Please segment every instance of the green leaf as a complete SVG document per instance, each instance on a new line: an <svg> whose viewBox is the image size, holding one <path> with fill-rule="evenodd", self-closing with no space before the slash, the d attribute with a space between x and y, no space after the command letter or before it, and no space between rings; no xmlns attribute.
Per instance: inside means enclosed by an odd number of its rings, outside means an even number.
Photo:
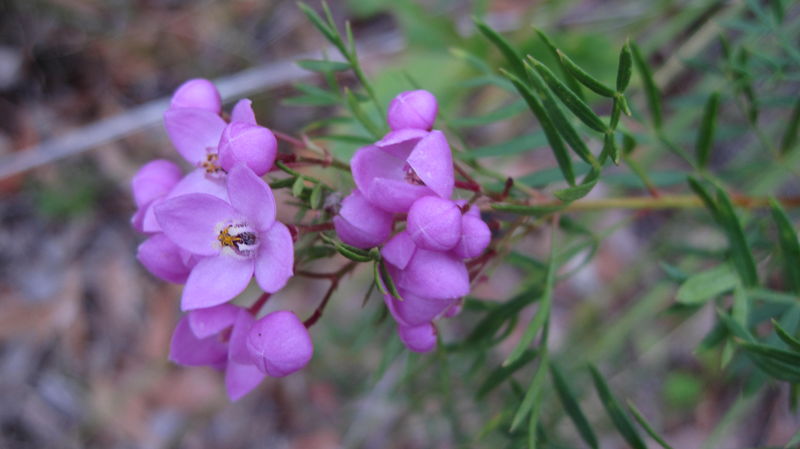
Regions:
<svg viewBox="0 0 800 449"><path fill-rule="evenodd" d="M721 189L717 188L716 196L723 227L726 229L731 249L731 256L742 280L744 285L749 288L756 286L759 282L755 262L751 251L748 244L740 221L735 212L732 204L727 194Z"/></svg>
<svg viewBox="0 0 800 449"><path fill-rule="evenodd" d="M385 286L388 291L392 296L400 301L404 301L398 290L394 281L392 277L388 271L384 262L380 260L379 270L381 279L385 282Z"/></svg>
<svg viewBox="0 0 800 449"><path fill-rule="evenodd" d="M683 304L692 305L701 305L713 298L719 295L734 289L738 283L738 277L736 272L727 264L722 264L709 270L690 276L680 287L677 293L677 301Z"/></svg>
<svg viewBox="0 0 800 449"><path fill-rule="evenodd" d="M521 95L528 105L531 111L538 120L548 140L563 174L565 178L570 185L575 185L575 178L571 161L561 138L541 103L527 85L522 82L519 78L508 72L504 72Z"/></svg>
<svg viewBox="0 0 800 449"><path fill-rule="evenodd" d="M630 400L627 403L629 409L640 426L664 449L673 449L654 429L649 423L644 416Z"/></svg>
<svg viewBox="0 0 800 449"><path fill-rule="evenodd" d="M615 94L615 90L605 85L600 81L593 77L573 61L565 54L561 50L557 50L557 55L564 66L575 79L582 84L599 95L611 98L613 98Z"/></svg>
<svg viewBox="0 0 800 449"><path fill-rule="evenodd" d="M618 165L620 158L620 154L618 148L616 144L616 140L615 135L613 131L609 131L608 133L604 135L604 144L603 149L601 155L601 160L604 160L603 154L610 156L613 162Z"/></svg>
<svg viewBox="0 0 800 449"><path fill-rule="evenodd" d="M598 181L600 173L599 169L593 169L590 173L586 175L580 185L557 191L553 193L558 199L566 203L572 202L584 197L594 188Z"/></svg>
<svg viewBox="0 0 800 449"><path fill-rule="evenodd" d="M545 33L536 27L535 30L539 37L544 43L555 60L558 61L559 67L566 83L569 87L577 96L583 100L585 100L583 92L579 84L562 61L559 55L559 51L555 45Z"/></svg>
<svg viewBox="0 0 800 449"><path fill-rule="evenodd" d="M523 63L519 54L505 38L479 19L475 18L474 21L479 31L498 48L508 62L511 70L514 73L520 78L525 78L525 73Z"/></svg>
<svg viewBox="0 0 800 449"><path fill-rule="evenodd" d="M559 204L555 205L551 204L545 205L524 205L497 203L492 203L491 207L498 211L512 213L517 215L530 216L541 216L556 212L564 208L568 204Z"/></svg>
<svg viewBox="0 0 800 449"><path fill-rule="evenodd" d="M550 363L550 371L554 387L563 406L565 411L572 421L584 441L593 449L598 449L599 447L597 439L572 390L560 370L555 363Z"/></svg>
<svg viewBox="0 0 800 449"><path fill-rule="evenodd" d="M633 42L628 45L632 51L633 61L641 78L643 83L654 128L659 131L662 125L661 96L659 89L656 85L647 62L643 57L638 47Z"/></svg>
<svg viewBox="0 0 800 449"><path fill-rule="evenodd" d="M320 207L322 200L322 184L316 184L312 190L310 195L309 202L311 209L317 209Z"/></svg>
<svg viewBox="0 0 800 449"><path fill-rule="evenodd" d="M388 291L381 277L380 268L380 262L376 260L373 264L373 276L374 284L378 286L379 291L384 295L389 295Z"/></svg>
<svg viewBox="0 0 800 449"><path fill-rule="evenodd" d="M459 118L450 121L450 125L457 128L467 128L495 123L515 116L527 109L525 102L521 100L517 100L505 106L499 108L493 111L480 116Z"/></svg>
<svg viewBox="0 0 800 449"><path fill-rule="evenodd" d="M800 340L793 336L782 327L777 321L773 319L772 322L775 328L776 332L780 339L786 343L789 347L796 351L800 351Z"/></svg>
<svg viewBox="0 0 800 449"><path fill-rule="evenodd" d="M612 394L607 384L595 367L590 365L589 367L598 396L612 421L622 436L633 449L647 449L647 447L634 427L632 423L617 400Z"/></svg>
<svg viewBox="0 0 800 449"><path fill-rule="evenodd" d="M343 256L351 260L359 262L367 262L375 260L372 254L362 249L354 247L339 241L335 238L331 237L324 233L320 233L319 235L322 240L331 245Z"/></svg>
<svg viewBox="0 0 800 449"><path fill-rule="evenodd" d="M781 143L781 154L787 154L796 146L798 131L800 128L800 98L798 98L794 105L791 116L786 126Z"/></svg>
<svg viewBox="0 0 800 449"><path fill-rule="evenodd" d="M779 244L781 252L781 259L785 275L792 289L796 293L800 293L800 245L796 231L791 221L782 207L775 199L771 199L770 204L772 212L772 216L777 226L778 230Z"/></svg>
<svg viewBox="0 0 800 449"><path fill-rule="evenodd" d="M381 130L366 114L363 110L358 99L351 90L346 88L345 93L348 106L354 117L361 123L365 130L371 134L376 139L380 139L383 134Z"/></svg>
<svg viewBox="0 0 800 449"><path fill-rule="evenodd" d="M509 431L514 432L524 420L539 401L549 360L547 352L544 352L530 385L524 397L520 406L515 414Z"/></svg>
<svg viewBox="0 0 800 449"><path fill-rule="evenodd" d="M745 350L757 354L762 355L768 358L796 366L800 371L800 353L792 352L764 344L746 342L742 342L738 345Z"/></svg>
<svg viewBox="0 0 800 449"><path fill-rule="evenodd" d="M456 158L464 160L478 159L488 157L495 157L516 155L525 152L547 145L547 137L543 131L535 131L532 133L523 135L498 144L490 145L468 150L469 151L455 153Z"/></svg>
<svg viewBox="0 0 800 449"><path fill-rule="evenodd" d="M507 366L500 366L494 369L479 387L476 395L479 400L510 377L515 372L523 367L536 358L538 351L531 349L532 350L527 350L511 364Z"/></svg>
<svg viewBox="0 0 800 449"><path fill-rule="evenodd" d="M350 69L351 65L347 62L324 60L300 60L296 62L300 67L309 71L326 73L346 71Z"/></svg>
<svg viewBox="0 0 800 449"><path fill-rule="evenodd" d="M542 77L550 88L561 101L568 108L584 123L591 128L599 132L604 133L609 131L608 127L592 109L550 71L546 66L531 56L528 56L528 61Z"/></svg>
<svg viewBox="0 0 800 449"><path fill-rule="evenodd" d="M629 42L626 42L621 49L619 58L616 83L616 91L621 94L626 90L632 75L632 56Z"/></svg>
<svg viewBox="0 0 800 449"><path fill-rule="evenodd" d="M324 21L314 10L304 3L300 2L298 6L315 27L326 37L326 39L333 43L337 40L340 40L336 31L327 24Z"/></svg>
<svg viewBox="0 0 800 449"><path fill-rule="evenodd" d="M700 168L705 168L708 163L713 142L716 124L716 119L719 102L719 92L714 92L708 98L698 133L696 148L697 161Z"/></svg>
<svg viewBox="0 0 800 449"><path fill-rule="evenodd" d="M298 176L295 180L292 186L292 194L294 197L298 197L302 194L305 187L304 183L304 179L302 176Z"/></svg>

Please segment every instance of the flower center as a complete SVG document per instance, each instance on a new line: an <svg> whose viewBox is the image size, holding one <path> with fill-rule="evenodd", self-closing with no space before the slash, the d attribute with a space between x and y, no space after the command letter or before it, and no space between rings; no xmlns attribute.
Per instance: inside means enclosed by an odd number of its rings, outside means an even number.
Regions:
<svg viewBox="0 0 800 449"><path fill-rule="evenodd" d="M219 164L219 157L217 153L209 152L206 157L205 161L200 162L200 167L204 169L207 174L215 174L226 173Z"/></svg>
<svg viewBox="0 0 800 449"><path fill-rule="evenodd" d="M417 185L425 185L425 184L410 165L406 163L403 168L405 174L404 178L406 182L410 184Z"/></svg>
<svg viewBox="0 0 800 449"><path fill-rule="evenodd" d="M254 255L259 243L256 233L245 224L233 224L224 227L220 231L217 238L223 249L228 248L237 255L248 257Z"/></svg>

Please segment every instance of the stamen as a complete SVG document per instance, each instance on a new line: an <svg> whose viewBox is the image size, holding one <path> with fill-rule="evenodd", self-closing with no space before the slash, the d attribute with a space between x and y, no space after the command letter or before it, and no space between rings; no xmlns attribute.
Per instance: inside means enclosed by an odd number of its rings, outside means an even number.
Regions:
<svg viewBox="0 0 800 449"><path fill-rule="evenodd" d="M405 181L411 184L418 185L425 185L425 184L410 165L406 163L403 168L405 174L405 178L404 176Z"/></svg>
<svg viewBox="0 0 800 449"><path fill-rule="evenodd" d="M205 169L206 173L209 174L223 173L225 172L219 164L219 157L217 153L213 153L209 152L207 155L206 160L200 163L200 167Z"/></svg>
<svg viewBox="0 0 800 449"><path fill-rule="evenodd" d="M219 233L218 240L223 248L229 248L238 255L245 256L252 256L255 252L259 244L257 234L250 229L246 224L234 224L224 227Z"/></svg>

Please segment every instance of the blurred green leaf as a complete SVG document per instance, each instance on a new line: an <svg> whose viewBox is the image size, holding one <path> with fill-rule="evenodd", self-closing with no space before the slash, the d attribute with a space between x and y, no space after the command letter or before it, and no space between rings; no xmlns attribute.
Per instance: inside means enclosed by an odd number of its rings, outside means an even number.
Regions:
<svg viewBox="0 0 800 449"><path fill-rule="evenodd" d="M554 192L554 195L560 200L566 203L572 202L584 197L594 188L598 181L600 173L598 169L594 169L587 174L579 185Z"/></svg>
<svg viewBox="0 0 800 449"><path fill-rule="evenodd" d="M511 432L515 431L518 427L525 419L540 399L549 360L547 352L543 352L535 373L530 385L518 409L514 416L510 429Z"/></svg>
<svg viewBox="0 0 800 449"><path fill-rule="evenodd" d="M475 18L474 22L479 31L490 41L494 44L507 60L511 72L521 79L525 78L525 72L521 57L519 54L507 40L501 35L479 19Z"/></svg>
<svg viewBox="0 0 800 449"><path fill-rule="evenodd" d="M615 90L605 85L600 81L593 77L561 51L557 49L557 55L564 66L577 81L599 95L611 98L615 96Z"/></svg>
<svg viewBox="0 0 800 449"><path fill-rule="evenodd" d="M771 198L770 203L772 215L778 229L779 244L781 251L781 259L785 275L792 289L796 293L800 293L800 243L798 239L797 233L792 223L780 203Z"/></svg>
<svg viewBox="0 0 800 449"><path fill-rule="evenodd" d="M511 364L507 365L502 365L496 368L492 371L478 388L476 396L479 400L509 378L514 373L525 366L537 357L538 351L534 349L527 350Z"/></svg>
<svg viewBox="0 0 800 449"><path fill-rule="evenodd" d="M590 365L589 369L598 395L610 418L622 437L627 441L629 445L635 449L647 449L647 447L634 427L629 417L625 414L624 410L611 392L605 380L596 368Z"/></svg>
<svg viewBox="0 0 800 449"><path fill-rule="evenodd" d="M678 302L689 305L700 305L713 298L734 289L738 283L738 277L736 272L727 264L722 264L711 269L691 276L682 284L677 293L677 298Z"/></svg>
<svg viewBox="0 0 800 449"><path fill-rule="evenodd" d="M655 129L659 131L662 125L661 98L660 92L654 81L652 73L647 62L644 58L636 44L632 42L629 45L632 52L633 61L642 80L647 98L652 121Z"/></svg>
<svg viewBox="0 0 800 449"><path fill-rule="evenodd" d="M597 438L586 417L580 407L578 400L558 367L555 363L551 363L550 366L551 377L557 394L563 406L565 411L572 421L581 437L592 449L599 449Z"/></svg>
<svg viewBox="0 0 800 449"><path fill-rule="evenodd" d="M548 36L540 29L536 28L535 30L538 36L545 45L548 50L558 64L562 74L563 74L565 82L569 87L580 99L585 100L585 97L579 83L578 82L568 68L565 63L560 57L559 50Z"/></svg>
<svg viewBox="0 0 800 449"><path fill-rule="evenodd" d="M719 102L719 92L714 92L708 98L698 133L696 148L698 167L705 168L708 164L713 143L716 124L716 120Z"/></svg>
<svg viewBox="0 0 800 449"><path fill-rule="evenodd" d="M798 98L794 105L789 121L787 123L781 142L781 154L788 154L796 145L798 133L800 129L800 98Z"/></svg>
<svg viewBox="0 0 800 449"><path fill-rule="evenodd" d="M517 137L507 141L497 144L480 147L463 152L455 153L455 157L463 160L478 159L488 157L495 157L516 155L528 151L545 146L548 142L544 131L535 131L535 132Z"/></svg>
<svg viewBox="0 0 800 449"><path fill-rule="evenodd" d="M324 60L298 60L297 63L300 67L310 71L325 73L345 71L351 69L351 65L347 62Z"/></svg>
<svg viewBox="0 0 800 449"><path fill-rule="evenodd" d="M626 42L621 49L618 63L618 67L616 83L616 93L622 94L626 89L632 76L632 56L629 42Z"/></svg>
<svg viewBox="0 0 800 449"><path fill-rule="evenodd" d="M772 322L775 327L776 332L780 339L786 343L789 347L796 351L800 351L800 339L793 336L782 327L777 321L773 319Z"/></svg>
<svg viewBox="0 0 800 449"><path fill-rule="evenodd" d="M673 449L655 430L646 419L644 416L633 403L629 400L627 403L629 409L636 420L643 429L664 449Z"/></svg>

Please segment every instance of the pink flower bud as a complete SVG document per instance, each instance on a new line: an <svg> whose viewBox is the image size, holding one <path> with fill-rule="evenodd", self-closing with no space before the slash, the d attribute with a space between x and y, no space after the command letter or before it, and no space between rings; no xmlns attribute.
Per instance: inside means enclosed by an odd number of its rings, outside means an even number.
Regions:
<svg viewBox="0 0 800 449"><path fill-rule="evenodd" d="M411 238L418 247L436 251L447 251L456 246L461 236L462 215L460 209L453 201L434 196L426 196L414 202L409 211L407 222L407 230Z"/></svg>
<svg viewBox="0 0 800 449"><path fill-rule="evenodd" d="M277 141L273 133L268 129L257 125L253 125L243 122L232 122L224 128L219 144L218 151L222 168L228 172L231 168L238 163L244 164L259 176L266 174L272 168L277 152Z"/></svg>
<svg viewBox="0 0 800 449"><path fill-rule="evenodd" d="M275 311L256 321L248 334L247 345L252 361L258 369L273 377L283 377L301 369L309 362L313 354L313 346L310 335L304 325L292 311Z"/></svg>
<svg viewBox="0 0 800 449"><path fill-rule="evenodd" d="M436 328L430 323L426 323L419 326L410 327L402 326L398 326L398 333L401 340L406 347L412 351L421 353L428 352L434 349L436 345Z"/></svg>
<svg viewBox="0 0 800 449"><path fill-rule="evenodd" d="M430 92L423 90L415 90L401 93L393 99L389 106L387 121L390 127L393 131L410 128L413 129L430 130L435 120L438 109L436 98Z"/></svg>
<svg viewBox="0 0 800 449"><path fill-rule="evenodd" d="M180 85L173 95L170 104L170 108L195 108L207 110L217 114L221 112L221 97L215 86L209 80L203 79L192 79Z"/></svg>
<svg viewBox="0 0 800 449"><path fill-rule="evenodd" d="M462 217L461 228L462 232L458 243L453 250L454 254L463 259L473 258L478 256L484 251L491 241L491 232L487 224L480 218L468 213Z"/></svg>
<svg viewBox="0 0 800 449"><path fill-rule="evenodd" d="M374 206L364 198L360 191L355 190L343 200L341 211L333 220L334 226L339 237L343 242L356 247L367 249L382 244L390 235L392 228L392 215Z"/></svg>

